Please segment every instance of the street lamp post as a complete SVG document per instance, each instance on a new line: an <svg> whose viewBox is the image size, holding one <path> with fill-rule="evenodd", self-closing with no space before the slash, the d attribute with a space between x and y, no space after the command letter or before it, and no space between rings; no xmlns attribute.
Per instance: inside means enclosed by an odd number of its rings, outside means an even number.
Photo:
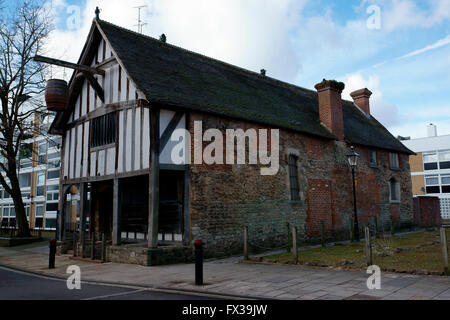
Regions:
<svg viewBox="0 0 450 320"><path fill-rule="evenodd" d="M359 156L359 154L358 153L354 151L354 147L352 145L351 150L351 151L347 156L348 161L351 168L352 173L353 193L354 215L354 236L356 241L358 242L360 241L359 230L356 201L356 187L355 174L355 170Z"/></svg>

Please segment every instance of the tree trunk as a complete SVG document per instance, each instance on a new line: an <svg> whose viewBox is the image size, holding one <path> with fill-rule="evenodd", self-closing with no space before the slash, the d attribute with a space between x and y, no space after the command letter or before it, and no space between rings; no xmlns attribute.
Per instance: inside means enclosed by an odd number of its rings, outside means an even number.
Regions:
<svg viewBox="0 0 450 320"><path fill-rule="evenodd" d="M18 229L17 237L31 237L30 230L25 210L19 183L17 175L17 172L10 172L9 176L11 185L12 192L11 196L13 200L16 214L16 221Z"/></svg>

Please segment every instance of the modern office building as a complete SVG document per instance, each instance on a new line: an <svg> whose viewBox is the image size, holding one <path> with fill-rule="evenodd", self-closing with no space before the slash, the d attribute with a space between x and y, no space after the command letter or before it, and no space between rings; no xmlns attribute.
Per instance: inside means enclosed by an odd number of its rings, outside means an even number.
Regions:
<svg viewBox="0 0 450 320"><path fill-rule="evenodd" d="M55 230L56 226L56 219L59 197L60 150L60 146L61 140L59 136L53 136L47 134L52 117L49 113L44 114L36 114L34 121L34 131L31 135L32 137L23 141L18 157L18 171L19 181L30 227L34 229ZM9 194L0 186L0 215L2 227L12 227L16 226L16 217L13 200ZM0 158L0 161L5 161L5 159Z"/></svg>
<svg viewBox="0 0 450 320"><path fill-rule="evenodd" d="M406 140L402 141L405 146L417 154L410 156L410 162L412 179L413 193L415 196L426 195L432 195L440 197L441 216L445 219L450 219L450 135L437 135L437 126L430 124L427 129L427 137L423 138Z"/></svg>

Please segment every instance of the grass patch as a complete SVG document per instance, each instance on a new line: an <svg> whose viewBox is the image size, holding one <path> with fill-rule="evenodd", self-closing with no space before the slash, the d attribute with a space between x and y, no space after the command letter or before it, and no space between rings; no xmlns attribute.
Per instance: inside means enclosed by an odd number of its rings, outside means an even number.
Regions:
<svg viewBox="0 0 450 320"><path fill-rule="evenodd" d="M372 240L373 245L373 264L380 266L381 269L386 271L405 272L421 274L441 274L444 268L439 233L438 231L424 231L424 232L381 238ZM348 269L364 269L367 267L364 248L364 241L359 243L355 243L332 245L325 247L303 250L299 250L299 264L306 265L328 267L338 267ZM257 260L262 262L284 264L294 264L294 256L290 253L283 253L263 257ZM449 239L450 233L447 229L447 239Z"/></svg>

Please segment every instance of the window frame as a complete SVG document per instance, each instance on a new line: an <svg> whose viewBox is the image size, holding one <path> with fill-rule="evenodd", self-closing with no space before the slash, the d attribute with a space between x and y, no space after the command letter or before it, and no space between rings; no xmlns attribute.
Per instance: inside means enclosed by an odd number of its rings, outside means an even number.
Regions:
<svg viewBox="0 0 450 320"><path fill-rule="evenodd" d="M394 177L393 177L389 179L389 197L390 203L400 203L401 201L401 192L399 180ZM396 197L394 198L393 199L393 194ZM394 186L391 184L394 183ZM394 193L393 190L393 186L394 188Z"/></svg>
<svg viewBox="0 0 450 320"><path fill-rule="evenodd" d="M288 157L288 171L289 183L290 197L290 201L294 202L298 202L301 201L300 194L299 174L298 173L298 156L297 156L293 154L289 154Z"/></svg>
<svg viewBox="0 0 450 320"><path fill-rule="evenodd" d="M434 174L430 175L425 175L424 178L424 182L425 190L426 194L439 194L441 193L440 180L441 180L439 175L437 174ZM427 181L427 179L436 179L437 181L437 183L429 184ZM427 191L430 190L427 188L437 188L438 190L438 192L431 192Z"/></svg>
<svg viewBox="0 0 450 320"><path fill-rule="evenodd" d="M102 149L110 146L115 144L118 138L117 135L117 112L112 112L95 118L90 121L90 137L89 146L91 150L96 149Z"/></svg>
<svg viewBox="0 0 450 320"><path fill-rule="evenodd" d="M400 170L400 157L399 153L391 152L389 152L389 159L390 169L395 170ZM393 159L396 159L396 164L394 163Z"/></svg>
<svg viewBox="0 0 450 320"><path fill-rule="evenodd" d="M425 173L427 171L439 170L439 166L438 155L437 151L433 152L426 152L422 154L423 169ZM425 157L429 156L433 156L433 154L436 158L435 161L427 161L426 162ZM436 168L428 168L425 166L430 165L431 165L434 164L436 165Z"/></svg>
<svg viewBox="0 0 450 320"><path fill-rule="evenodd" d="M369 166L372 167L378 167L378 163L377 150L373 149L368 148L370 149L368 149ZM373 152L375 158L375 162L372 162L372 158L371 156Z"/></svg>

